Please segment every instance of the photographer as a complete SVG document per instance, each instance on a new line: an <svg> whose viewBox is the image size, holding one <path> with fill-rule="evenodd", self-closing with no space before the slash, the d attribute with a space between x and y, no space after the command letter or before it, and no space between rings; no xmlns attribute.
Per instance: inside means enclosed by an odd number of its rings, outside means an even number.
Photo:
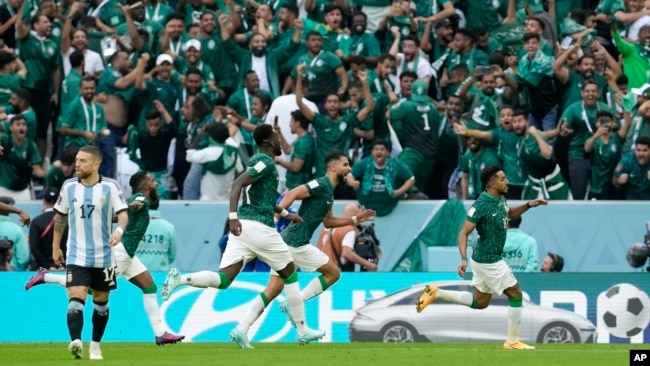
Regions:
<svg viewBox="0 0 650 366"><path fill-rule="evenodd" d="M5 237L0 238L0 271L17 271L10 263L13 256L13 243Z"/></svg>
<svg viewBox="0 0 650 366"><path fill-rule="evenodd" d="M368 259L364 259L359 255L354 250L359 230L356 225L349 225L347 226L331 229L324 228L320 235L318 242L318 248L327 254L334 263L337 263L342 272L355 271L355 264L361 265L362 271L377 272L377 264ZM345 207L342 217L354 217L360 212L360 208L357 204L351 203Z"/></svg>
<svg viewBox="0 0 650 366"><path fill-rule="evenodd" d="M629 264L634 268L641 268L648 262L648 258L650 258L650 220L646 224L647 232L644 239L644 243L636 243L631 246L628 251L626 258ZM650 266L646 267L646 271L650 272Z"/></svg>

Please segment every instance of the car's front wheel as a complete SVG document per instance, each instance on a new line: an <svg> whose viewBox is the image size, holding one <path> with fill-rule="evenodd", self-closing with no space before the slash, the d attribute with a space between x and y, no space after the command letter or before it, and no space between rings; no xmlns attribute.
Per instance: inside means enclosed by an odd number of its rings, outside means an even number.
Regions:
<svg viewBox="0 0 650 366"><path fill-rule="evenodd" d="M580 343L580 337L577 331L574 327L567 323L563 322L554 322L545 326L540 332L538 336L537 343Z"/></svg>
<svg viewBox="0 0 650 366"><path fill-rule="evenodd" d="M383 343L409 343L417 341L417 333L414 328L410 325L406 323L399 322L389 324L382 329L381 334L381 339Z"/></svg>

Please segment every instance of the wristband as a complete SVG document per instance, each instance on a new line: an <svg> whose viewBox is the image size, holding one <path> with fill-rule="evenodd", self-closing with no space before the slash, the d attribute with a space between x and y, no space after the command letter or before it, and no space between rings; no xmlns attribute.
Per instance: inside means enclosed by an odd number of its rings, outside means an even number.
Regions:
<svg viewBox="0 0 650 366"><path fill-rule="evenodd" d="M228 216L228 219L231 220L237 220L238 218L237 212L230 212Z"/></svg>
<svg viewBox="0 0 650 366"><path fill-rule="evenodd" d="M462 261L467 261L468 260L466 256L461 256Z"/></svg>
<svg viewBox="0 0 650 366"><path fill-rule="evenodd" d="M471 129L467 129L466 137L470 137L472 135L472 131Z"/></svg>
<svg viewBox="0 0 650 366"><path fill-rule="evenodd" d="M532 208L530 204L530 202L527 202L526 204L527 208Z"/></svg>
<svg viewBox="0 0 650 366"><path fill-rule="evenodd" d="M124 233L124 229L123 228L118 226L116 230L115 231L115 232L119 232L122 235Z"/></svg>
<svg viewBox="0 0 650 366"><path fill-rule="evenodd" d="M357 217L358 216L354 216L351 218L353 223L356 225L360 224L359 223Z"/></svg>
<svg viewBox="0 0 650 366"><path fill-rule="evenodd" d="M285 209L283 209L280 214L283 217L287 217L289 214L289 212Z"/></svg>

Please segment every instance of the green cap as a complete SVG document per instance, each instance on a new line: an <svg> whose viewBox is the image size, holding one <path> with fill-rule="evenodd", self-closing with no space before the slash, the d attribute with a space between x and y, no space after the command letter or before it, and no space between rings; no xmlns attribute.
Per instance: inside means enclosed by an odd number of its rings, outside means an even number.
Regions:
<svg viewBox="0 0 650 366"><path fill-rule="evenodd" d="M428 94L428 88L427 84L423 81L422 80L418 80L413 83L412 88L412 95L411 99L414 101L429 101Z"/></svg>

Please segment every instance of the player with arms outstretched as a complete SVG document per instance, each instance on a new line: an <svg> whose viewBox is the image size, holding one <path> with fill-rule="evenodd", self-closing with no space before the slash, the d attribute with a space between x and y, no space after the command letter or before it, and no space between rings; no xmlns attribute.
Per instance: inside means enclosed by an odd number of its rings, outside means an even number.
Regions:
<svg viewBox="0 0 650 366"><path fill-rule="evenodd" d="M54 209L58 214L55 219L52 248L52 259L56 266L66 265L66 283L68 298L67 324L71 340L68 349L75 358L79 359L83 358L83 345L81 339L83 324L83 312L88 291L92 290L94 309L92 317L93 328L89 354L91 360L99 360L103 359L99 343L103 336L109 317L108 300L110 291L116 289L116 283L113 252L112 247L119 243L128 223L127 205L116 181L101 176L98 171L102 160L102 153L99 148L92 146L84 146L77 152L75 167L77 177L64 182ZM62 234L69 222L70 228L67 243L67 253L65 262L60 246ZM113 214L117 216L118 225L116 230L111 234Z"/></svg>
<svg viewBox="0 0 650 366"><path fill-rule="evenodd" d="M330 261L329 256L310 243L312 235L321 223L330 228L352 225L367 221L376 213L372 210L363 210L356 216L349 218L333 217L332 210L334 189L343 182L351 170L347 156L339 150L332 150L325 156L326 175L299 186L286 193L279 205L282 209L287 209L297 200L302 200L298 213L303 222L293 222L283 231L281 235L287 245L296 266L308 272L321 272L320 276L312 280L301 293L302 300L307 301L317 296L335 283L340 277L340 271L337 264ZM248 330L259 317L270 302L280 294L284 286L282 281L276 272L272 271L270 280L265 290L259 294L251 304L245 316L230 334L230 338L242 348L253 348L249 342L247 334ZM291 312L285 300L280 305L281 309L295 325L295 320L291 318Z"/></svg>
<svg viewBox="0 0 650 366"><path fill-rule="evenodd" d="M144 171L140 171L132 176L129 183L134 193L127 201L129 222L119 243L113 248L116 262L116 275L122 276L143 291L143 298L144 306L154 332L156 345L174 344L181 341L185 336L172 334L164 330L157 300L157 288L149 271L135 255L137 248L149 225L149 208L151 201L158 201L157 184L151 175ZM34 286L47 283L53 283L65 286L65 276L48 273L47 269L42 268L28 280L25 289L29 290Z"/></svg>
<svg viewBox="0 0 650 366"><path fill-rule="evenodd" d="M171 268L161 289L163 300L167 300L178 285L189 285L202 288L211 287L221 289L227 289L246 263L254 258L258 258L267 263L282 279L292 318L296 320L299 344L305 344L323 337L326 333L308 328L306 324L304 306L298 282L298 274L287 246L275 228L274 217L275 212L293 221L301 221L300 216L290 213L276 204L279 177L273 158L281 154L280 138L271 125L265 124L257 127L252 134L260 152L249 160L248 169L233 182L230 199L229 228L228 244L222 256L219 272L205 271L193 273L181 276L176 268ZM243 193L242 204L237 211L240 197Z"/></svg>
<svg viewBox="0 0 650 366"><path fill-rule="evenodd" d="M468 264L467 255L467 240L471 232L476 229L479 235L478 243L472 255L471 264L473 275L472 283L474 293L438 289L435 285L427 285L416 306L417 313L421 312L438 297L448 302L467 306L476 309L485 309L489 304L493 293L498 295L505 294L508 298L508 330L504 349L536 349L518 340L519 329L522 315L522 291L511 270L502 258L503 248L505 244L509 219L520 216L530 208L548 204L546 200L536 199L516 207L510 208L506 205L505 195L508 189L508 181L503 171L497 166L486 166L482 171L480 178L485 189L469 210L459 236L459 249L462 260L458 268L458 275L463 278Z"/></svg>

